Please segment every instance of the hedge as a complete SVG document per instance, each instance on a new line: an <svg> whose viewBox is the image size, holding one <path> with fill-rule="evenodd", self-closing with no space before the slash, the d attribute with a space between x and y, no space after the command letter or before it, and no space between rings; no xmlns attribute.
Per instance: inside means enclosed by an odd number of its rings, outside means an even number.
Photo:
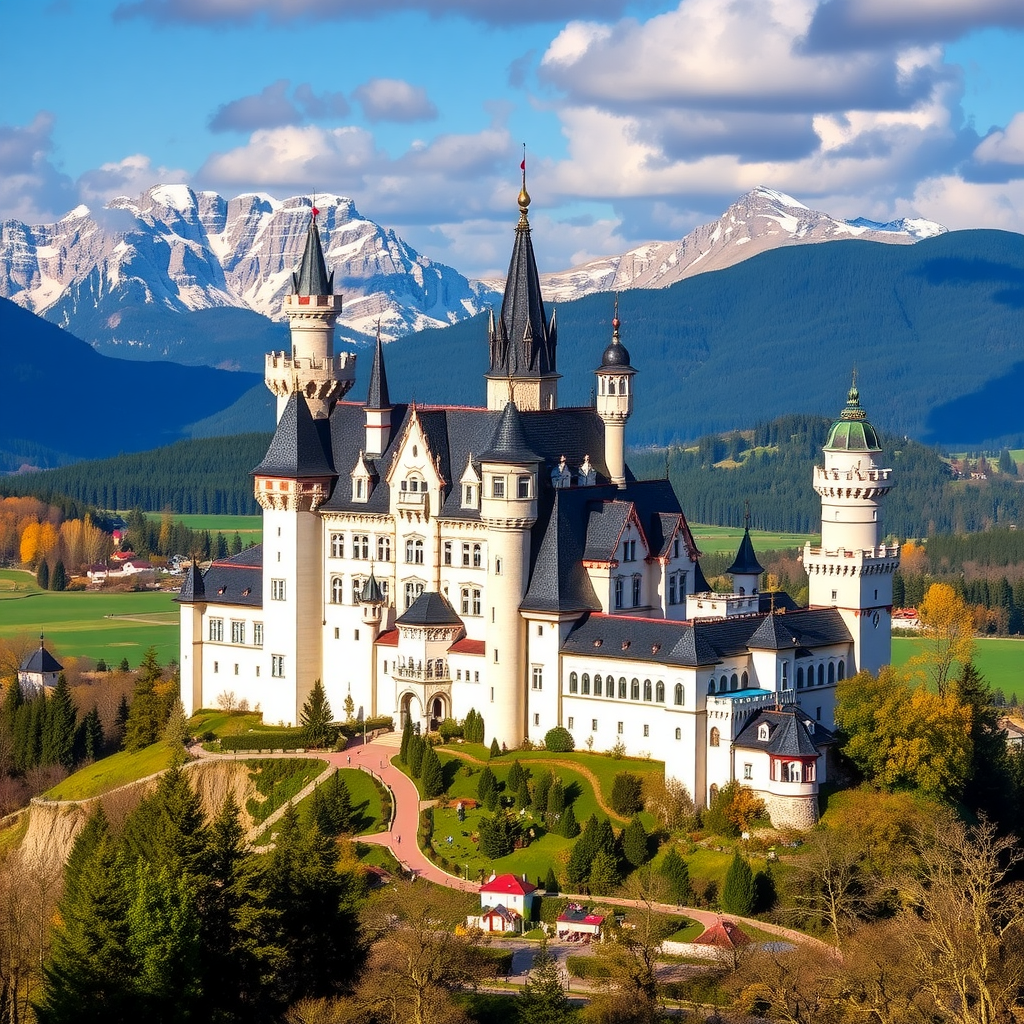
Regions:
<svg viewBox="0 0 1024 1024"><path fill-rule="evenodd" d="M369 717L364 721L347 722L340 725L339 730L342 734L350 737L362 735L365 727L366 732L385 729L394 729L394 719L390 716Z"/></svg>
<svg viewBox="0 0 1024 1024"><path fill-rule="evenodd" d="M507 976L511 973L513 958L513 950L476 947L476 954L487 966L484 973L489 977Z"/></svg>
<svg viewBox="0 0 1024 1024"><path fill-rule="evenodd" d="M221 749L229 751L278 750L292 751L306 748L306 742L301 731L297 729L294 733L272 732L263 732L247 733L231 736L221 737Z"/></svg>
<svg viewBox="0 0 1024 1024"><path fill-rule="evenodd" d="M566 959L566 969L571 976L581 979L597 979L610 977L610 972L607 966L594 958L589 956L569 955Z"/></svg>

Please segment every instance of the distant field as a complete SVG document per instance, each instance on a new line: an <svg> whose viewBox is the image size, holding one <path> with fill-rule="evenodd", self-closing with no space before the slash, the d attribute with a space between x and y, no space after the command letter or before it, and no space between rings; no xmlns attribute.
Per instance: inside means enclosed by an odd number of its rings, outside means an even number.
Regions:
<svg viewBox="0 0 1024 1024"><path fill-rule="evenodd" d="M1024 701L1024 640L1002 638L980 639L976 642L975 664L994 689L1001 689L1006 696L1016 694L1019 700ZM902 666L922 648L922 641L914 638L894 637L892 641L893 655L893 665Z"/></svg>
<svg viewBox="0 0 1024 1024"><path fill-rule="evenodd" d="M183 514L174 516L175 521L180 522L189 528L197 531L208 530L212 533L222 532L226 535L238 532L242 537L244 543L254 540L258 542L262 535L262 516L194 515Z"/></svg>
<svg viewBox="0 0 1024 1024"><path fill-rule="evenodd" d="M56 593L40 591L30 573L13 570L0 570L0 636L7 637L43 632L59 656L84 656L117 664L125 657L136 668L149 645L156 647L158 661L163 665L179 654L179 633L178 610L171 593L119 593L88 592Z"/></svg>
<svg viewBox="0 0 1024 1024"><path fill-rule="evenodd" d="M708 554L726 551L734 552L737 548L744 531L738 527L727 527L689 523L690 527L698 546L702 552ZM793 548L802 548L807 541L817 542L819 538L815 535L776 533L751 529L750 534L756 550L766 551Z"/></svg>

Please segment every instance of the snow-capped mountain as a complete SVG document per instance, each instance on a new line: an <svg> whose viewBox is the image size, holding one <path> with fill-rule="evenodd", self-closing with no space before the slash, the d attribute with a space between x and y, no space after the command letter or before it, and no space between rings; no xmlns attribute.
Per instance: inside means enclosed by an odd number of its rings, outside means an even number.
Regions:
<svg viewBox="0 0 1024 1024"><path fill-rule="evenodd" d="M0 228L0 294L74 331L78 320L102 311L107 326L115 330L126 305L151 304L179 312L238 306L280 320L283 299L301 255L310 216L310 199L295 197L279 201L265 194L246 194L227 200L213 192L195 192L186 185L157 185L135 199L120 196L96 213L81 205L53 225L30 226L10 220ZM461 274L416 252L396 234L361 216L349 198L317 195L318 221L328 266L334 270L336 289L344 294L341 326L371 335L378 319L389 338L422 328L444 326L477 313L479 305L472 286Z"/></svg>
<svg viewBox="0 0 1024 1024"><path fill-rule="evenodd" d="M542 275L542 286L546 302L571 300L593 292L641 287L652 288L665 287L696 274L727 267L775 247L853 238L897 244L909 244L947 231L934 221L904 219L883 224L861 218L845 221L811 209L790 196L762 185L741 197L718 220L699 227L677 242L648 242L623 254L600 258L567 270ZM500 287L500 282L487 281L488 285Z"/></svg>

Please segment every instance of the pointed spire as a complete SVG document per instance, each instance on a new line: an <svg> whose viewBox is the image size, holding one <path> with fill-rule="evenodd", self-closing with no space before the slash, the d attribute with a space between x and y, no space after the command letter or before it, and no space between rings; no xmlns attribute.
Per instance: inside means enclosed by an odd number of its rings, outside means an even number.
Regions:
<svg viewBox="0 0 1024 1024"><path fill-rule="evenodd" d="M366 408L370 409L379 410L391 408L383 351L380 323L379 318L377 323L376 346L371 370L366 404Z"/></svg>
<svg viewBox="0 0 1024 1024"><path fill-rule="evenodd" d="M205 587L202 573L197 562L194 558L186 573L185 579L176 600L181 603L189 603L202 602L205 597Z"/></svg>
<svg viewBox="0 0 1024 1024"><path fill-rule="evenodd" d="M750 517L748 505L745 517L745 525L744 534L735 559L733 563L726 571L730 575L759 575L765 571L757 560L750 536Z"/></svg>
<svg viewBox="0 0 1024 1024"><path fill-rule="evenodd" d="M383 593L379 584L375 577L372 566L370 574L364 584L359 597L360 603L379 605L384 603Z"/></svg>
<svg viewBox="0 0 1024 1024"><path fill-rule="evenodd" d="M295 293L301 296L333 295L333 273L329 274L326 267L318 230L316 226L316 216L319 212L314 205L307 234L306 243L298 272L292 276Z"/></svg>
<svg viewBox="0 0 1024 1024"><path fill-rule="evenodd" d="M616 292L614 303L612 326L612 339L602 355L601 368L612 367L617 371L632 370L630 363L630 355L625 346L621 343L620 334L621 323L618 313L619 296Z"/></svg>
<svg viewBox="0 0 1024 1024"><path fill-rule="evenodd" d="M497 425L488 450L480 455L481 462L535 463L543 461L528 445L521 417L515 404L510 401L505 406Z"/></svg>

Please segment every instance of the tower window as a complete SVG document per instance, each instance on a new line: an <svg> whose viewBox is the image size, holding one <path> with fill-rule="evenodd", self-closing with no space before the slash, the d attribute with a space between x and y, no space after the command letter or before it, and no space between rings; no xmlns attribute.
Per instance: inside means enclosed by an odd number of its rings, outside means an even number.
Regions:
<svg viewBox="0 0 1024 1024"><path fill-rule="evenodd" d="M463 506L466 507L475 505L475 490L473 485L466 484L468 485L464 485L463 494Z"/></svg>
<svg viewBox="0 0 1024 1024"><path fill-rule="evenodd" d="M532 689L537 690L541 690L543 686L543 670L542 666L536 665L532 669Z"/></svg>
<svg viewBox="0 0 1024 1024"><path fill-rule="evenodd" d="M571 672L569 678L569 692L575 695L578 691L578 676L576 672Z"/></svg>
<svg viewBox="0 0 1024 1024"><path fill-rule="evenodd" d="M275 654L272 657L272 676L276 678L283 678L285 674L284 661L284 656Z"/></svg>
<svg viewBox="0 0 1024 1024"><path fill-rule="evenodd" d="M255 622L253 625L253 643L255 647L263 647L263 622Z"/></svg>
<svg viewBox="0 0 1024 1024"><path fill-rule="evenodd" d="M640 700L640 684L638 678L632 678L630 686L630 699L635 700Z"/></svg>
<svg viewBox="0 0 1024 1024"><path fill-rule="evenodd" d="M639 607L641 603L642 581L640 577L634 577L632 581L632 603L633 607Z"/></svg>
<svg viewBox="0 0 1024 1024"><path fill-rule="evenodd" d="M472 613L474 616L478 616L482 614L481 590L475 588L472 593Z"/></svg>
<svg viewBox="0 0 1024 1024"><path fill-rule="evenodd" d="M283 579L271 579L271 600L286 601L286 581Z"/></svg>
<svg viewBox="0 0 1024 1024"><path fill-rule="evenodd" d="M334 576L331 580L331 604L340 604L344 601L343 592L343 578L339 576Z"/></svg>
<svg viewBox="0 0 1024 1024"><path fill-rule="evenodd" d="M675 730L675 739L677 740L681 740L681 728L677 727Z"/></svg>
<svg viewBox="0 0 1024 1024"><path fill-rule="evenodd" d="M619 609L623 608L624 594L624 583L622 578L616 578L614 585L614 608Z"/></svg>
<svg viewBox="0 0 1024 1024"><path fill-rule="evenodd" d="M470 553L471 549L469 543L462 543L462 565L467 568L471 563L470 561L471 557Z"/></svg>
<svg viewBox="0 0 1024 1024"><path fill-rule="evenodd" d="M831 593L831 600L836 602L837 598L837 590L832 590Z"/></svg>
<svg viewBox="0 0 1024 1024"><path fill-rule="evenodd" d="M532 477L528 475L519 475L517 482L517 497L521 499L531 498L531 485Z"/></svg>
<svg viewBox="0 0 1024 1024"><path fill-rule="evenodd" d="M241 644L245 644L245 622L234 620L231 623L231 629L232 643Z"/></svg>
<svg viewBox="0 0 1024 1024"><path fill-rule="evenodd" d="M505 496L505 481L503 477L494 477L492 480L492 496L495 498L499 498L503 499Z"/></svg>
<svg viewBox="0 0 1024 1024"><path fill-rule="evenodd" d="M473 544L473 567L482 567L482 549L480 544Z"/></svg>
<svg viewBox="0 0 1024 1024"><path fill-rule="evenodd" d="M681 706L684 702L684 692L682 684L676 684L674 690L674 705Z"/></svg>
<svg viewBox="0 0 1024 1024"><path fill-rule="evenodd" d="M209 641L222 642L224 633L224 621L220 618L214 618L209 620Z"/></svg>
<svg viewBox="0 0 1024 1024"><path fill-rule="evenodd" d="M406 542L406 562L412 564L423 564L424 560L424 541L420 538L409 538Z"/></svg>
<svg viewBox="0 0 1024 1024"><path fill-rule="evenodd" d="M583 695L590 695L590 677L588 673L583 673L581 680L581 691Z"/></svg>
<svg viewBox="0 0 1024 1024"><path fill-rule="evenodd" d="M353 535L352 541L353 543L352 558L356 559L365 560L369 559L370 555L370 540L368 535L358 535Z"/></svg>
<svg viewBox="0 0 1024 1024"><path fill-rule="evenodd" d="M649 732L649 725L644 723L643 728L643 737L649 737L650 733Z"/></svg>

